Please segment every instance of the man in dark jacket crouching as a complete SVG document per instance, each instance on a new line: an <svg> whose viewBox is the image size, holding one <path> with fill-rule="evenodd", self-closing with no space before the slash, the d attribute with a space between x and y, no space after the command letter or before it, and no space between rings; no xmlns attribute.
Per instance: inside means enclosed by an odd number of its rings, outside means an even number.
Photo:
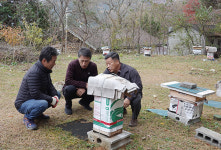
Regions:
<svg viewBox="0 0 221 150"><path fill-rule="evenodd" d="M23 78L17 97L15 101L15 106L18 111L24 115L23 121L28 130L29 129L33 130L37 129L37 125L35 124L34 119L49 119L50 117L42 113L51 106L54 108L56 107L60 97L60 93L58 92L57 91L53 85L51 80L50 73L52 73L52 68L54 67L58 54L59 54L55 48L51 47L46 47L44 48L43 48L39 57L39 59L28 71Z"/></svg>
<svg viewBox="0 0 221 150"><path fill-rule="evenodd" d="M65 84L63 88L63 94L65 98L66 102L65 107L65 112L68 116L72 114L72 99L79 98L81 98L79 102L79 104L83 106L86 109L91 111L93 109L90 107L90 103L94 100L94 96L92 95L88 95L87 92L87 86L88 78L91 76L96 76L98 73L97 69L97 65L93 62L91 60L92 54L89 48L81 48L78 52L78 59L76 59L70 62L68 66L65 80Z"/></svg>
<svg viewBox="0 0 221 150"><path fill-rule="evenodd" d="M125 95L124 100L124 114L126 114L126 108L130 105L131 105L132 113L132 118L129 124L130 127L134 127L137 126L138 122L137 120L141 107L142 91L143 87L140 75L136 69L126 64L120 62L120 59L118 53L114 52L110 52L105 56L105 60L107 67L105 71L104 70L104 74L114 74L126 79L132 83L136 83L139 88L137 92L138 93L133 93L132 92L131 97Z"/></svg>

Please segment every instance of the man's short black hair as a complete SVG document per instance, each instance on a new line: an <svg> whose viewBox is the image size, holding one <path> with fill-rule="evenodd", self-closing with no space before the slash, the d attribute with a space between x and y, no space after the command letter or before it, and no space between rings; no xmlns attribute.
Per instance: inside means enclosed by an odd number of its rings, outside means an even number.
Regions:
<svg viewBox="0 0 221 150"><path fill-rule="evenodd" d="M118 53L114 52L110 52L106 55L105 56L105 60L111 57L112 59L116 59L120 61L120 59Z"/></svg>
<svg viewBox="0 0 221 150"><path fill-rule="evenodd" d="M86 48L81 48L78 52L78 57L82 56L91 58L92 57L92 53L91 53L90 49Z"/></svg>
<svg viewBox="0 0 221 150"><path fill-rule="evenodd" d="M48 46L49 47L45 47L43 48L39 57L39 60L42 61L44 57L47 61L48 63L52 58L52 56L58 56L59 54L57 50L58 49L56 49L52 47Z"/></svg>

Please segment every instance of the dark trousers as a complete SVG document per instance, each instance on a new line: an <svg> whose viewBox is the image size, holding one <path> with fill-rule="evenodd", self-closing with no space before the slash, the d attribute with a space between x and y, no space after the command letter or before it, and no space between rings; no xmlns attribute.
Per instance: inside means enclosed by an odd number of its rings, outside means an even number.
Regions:
<svg viewBox="0 0 221 150"><path fill-rule="evenodd" d="M132 119L137 119L138 116L140 112L141 108L141 99L142 97L140 93L138 93L136 98L132 100L131 101L130 103L132 111Z"/></svg>
<svg viewBox="0 0 221 150"><path fill-rule="evenodd" d="M80 103L87 106L88 105L94 100L94 96L92 95L87 95L87 90L81 97L77 96L77 94L76 93L77 89L76 87L72 85L67 85L69 86L65 86L63 89L63 94L65 98L66 102L66 106L67 108L71 108L72 106L72 99L77 98L81 98Z"/></svg>

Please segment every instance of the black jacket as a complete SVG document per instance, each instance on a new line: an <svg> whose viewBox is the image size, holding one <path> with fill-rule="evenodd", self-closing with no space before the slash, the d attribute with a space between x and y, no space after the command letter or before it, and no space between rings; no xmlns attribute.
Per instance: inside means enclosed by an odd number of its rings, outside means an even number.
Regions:
<svg viewBox="0 0 221 150"><path fill-rule="evenodd" d="M41 100L47 100L50 106L52 99L53 96L57 95L57 91L54 87L51 80L50 74L52 71L44 67L40 61L38 61L31 67L25 75L22 81L17 97L15 101L15 105L16 109L19 109L22 104L23 103L28 100L32 99Z"/></svg>
<svg viewBox="0 0 221 150"><path fill-rule="evenodd" d="M143 88L141 78L138 72L137 71L137 70L130 66L125 64L121 63L121 67L117 75L121 77L126 79L132 83L136 83L139 88L136 94L134 93L130 96L132 97L127 97L130 101L134 101L132 100L135 99L138 93L141 94L141 98L143 94L142 95L142 90ZM105 69L104 74L112 74L106 67L106 71Z"/></svg>

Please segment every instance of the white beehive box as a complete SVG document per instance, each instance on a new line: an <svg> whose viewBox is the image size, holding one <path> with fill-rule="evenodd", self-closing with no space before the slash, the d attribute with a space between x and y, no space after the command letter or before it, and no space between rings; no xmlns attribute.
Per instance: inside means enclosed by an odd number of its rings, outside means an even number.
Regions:
<svg viewBox="0 0 221 150"><path fill-rule="evenodd" d="M207 59L212 60L214 59L214 53L212 52L207 52Z"/></svg>
<svg viewBox="0 0 221 150"><path fill-rule="evenodd" d="M193 46L193 54L196 55L201 55L202 53L202 46Z"/></svg>
<svg viewBox="0 0 221 150"><path fill-rule="evenodd" d="M217 48L215 47L206 46L207 55L207 59L212 60L214 60L214 53L218 52L217 51Z"/></svg>
<svg viewBox="0 0 221 150"><path fill-rule="evenodd" d="M105 47L101 47L101 48L103 52L103 56L107 55L110 51L110 48L107 46L103 46Z"/></svg>
<svg viewBox="0 0 221 150"><path fill-rule="evenodd" d="M151 47L144 47L142 48L144 55L145 56L151 56Z"/></svg>
<svg viewBox="0 0 221 150"><path fill-rule="evenodd" d="M97 132L101 133L109 137L121 133L123 128L123 108L124 94L129 94L132 92L136 91L139 87L134 83L132 83L125 79L118 76L116 76L109 74L100 74L94 77L89 77L87 94L92 95L94 95L94 104L93 125L93 130Z"/></svg>
<svg viewBox="0 0 221 150"><path fill-rule="evenodd" d="M178 115L183 117L187 119L193 119L200 118L203 110L203 107L204 101L201 101L192 103L185 101L180 100L177 98L171 97L170 100L170 104L169 111L176 113Z"/></svg>
<svg viewBox="0 0 221 150"><path fill-rule="evenodd" d="M116 100L102 97L98 96L95 96L94 100L94 104L93 123L93 130L97 132L99 132L105 135L109 136L109 137L122 132L123 124L123 99L120 99Z"/></svg>

